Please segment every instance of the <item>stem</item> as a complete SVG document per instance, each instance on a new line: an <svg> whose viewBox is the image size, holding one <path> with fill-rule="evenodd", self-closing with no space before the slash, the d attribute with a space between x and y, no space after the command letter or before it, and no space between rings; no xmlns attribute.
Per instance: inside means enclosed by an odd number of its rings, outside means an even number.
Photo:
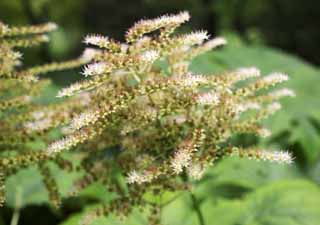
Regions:
<svg viewBox="0 0 320 225"><path fill-rule="evenodd" d="M205 225L205 223L203 215L199 206L199 203L195 195L193 194L195 193L190 192L190 196L192 201L193 207L196 212L198 218L199 224L200 225Z"/></svg>
<svg viewBox="0 0 320 225"><path fill-rule="evenodd" d="M199 202L196 197L194 193L191 191L189 191L192 202L193 207L197 215L199 223L199 225L205 225L204 217L199 206ZM186 183L188 183L189 179L187 174L185 173L181 175L182 180Z"/></svg>
<svg viewBox="0 0 320 225"><path fill-rule="evenodd" d="M18 225L18 223L20 215L20 209L15 209L11 220L10 225Z"/></svg>
<svg viewBox="0 0 320 225"><path fill-rule="evenodd" d="M10 225L18 225L19 220L20 216L21 200L22 195L21 190L21 188L20 187L17 187L16 194L16 198L15 207L13 215L11 219Z"/></svg>
<svg viewBox="0 0 320 225"><path fill-rule="evenodd" d="M160 196L159 209L159 219L161 222L162 216L162 207L163 209L162 202L162 196L163 196L161 192Z"/></svg>

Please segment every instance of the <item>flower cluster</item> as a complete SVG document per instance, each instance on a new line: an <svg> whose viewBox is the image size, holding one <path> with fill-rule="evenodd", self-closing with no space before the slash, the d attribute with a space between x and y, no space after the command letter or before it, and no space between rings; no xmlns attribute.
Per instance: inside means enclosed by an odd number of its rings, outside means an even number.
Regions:
<svg viewBox="0 0 320 225"><path fill-rule="evenodd" d="M245 149L231 145L230 138L238 134L251 134L259 136L268 136L271 132L260 125L260 121L271 115L282 107L278 102L281 97L294 96L293 92L287 89L265 92L269 88L288 79L286 74L275 73L260 78L261 74L257 68L242 68L222 74L205 75L201 74L194 74L188 69L193 58L225 44L226 40L220 37L210 39L205 31L174 35L174 30L191 17L186 11L176 15L167 15L155 19L141 20L126 32L126 43L120 43L110 38L97 35L86 35L84 42L99 48L94 50L93 62L85 66L83 72L85 79L59 91L57 97L66 99L63 103L43 109L39 108L34 115L38 115L25 122L26 130L42 131L55 128L59 128L65 137L50 143L45 151L45 157L50 158L60 157L66 151L81 155L81 162L78 169L84 171L83 176L74 185L73 194L95 182L100 182L117 194L113 201L96 209L84 219L88 223L97 216L113 213L128 215L134 206L142 207L148 204L144 197L148 193L182 190L187 189L186 179L201 179L207 168L221 158L231 156L285 163L292 163L292 158L289 153L263 150L256 148ZM120 185L122 177L126 179L126 185ZM56 200L56 189L50 191Z"/></svg>
<svg viewBox="0 0 320 225"><path fill-rule="evenodd" d="M47 33L54 30L58 27L52 23L34 26L18 27L11 27L0 22L0 122L0 206L4 200L4 179L8 176L14 173L20 168L27 166L31 163L40 161L44 159L48 159L47 154L41 151L36 151L32 149L28 145L40 136L38 132L46 130L54 123L54 116L51 112L51 108L55 108L58 106L46 106L36 103L37 98L45 87L51 82L47 79L39 79L41 75L49 72L75 68L90 62L94 55L94 50L87 49L80 58L68 61L57 63L53 62L48 64L26 68L22 65L22 53L15 49L33 46L49 40ZM61 114L67 114L62 109ZM32 118L34 118L34 121L26 121ZM71 106L70 111L74 111Z"/></svg>

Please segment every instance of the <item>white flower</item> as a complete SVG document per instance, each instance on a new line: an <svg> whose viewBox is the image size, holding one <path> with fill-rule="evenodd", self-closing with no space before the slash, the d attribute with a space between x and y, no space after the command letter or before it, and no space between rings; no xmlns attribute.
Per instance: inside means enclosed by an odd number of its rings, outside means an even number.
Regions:
<svg viewBox="0 0 320 225"><path fill-rule="evenodd" d="M192 178L196 180L200 180L202 178L205 171L205 170L204 166L202 166L198 163L194 164L191 164L188 168L188 173Z"/></svg>
<svg viewBox="0 0 320 225"><path fill-rule="evenodd" d="M98 117L97 113L93 111L89 110L91 111L89 111L82 113L78 116L73 119L70 125L70 129L73 130L77 130L81 128L97 121Z"/></svg>
<svg viewBox="0 0 320 225"><path fill-rule="evenodd" d="M40 35L41 41L45 42L49 42L50 39L49 36L45 35L41 35L41 37Z"/></svg>
<svg viewBox="0 0 320 225"><path fill-rule="evenodd" d="M258 134L263 138L265 138L271 136L271 131L270 130L265 128L262 128L258 130Z"/></svg>
<svg viewBox="0 0 320 225"><path fill-rule="evenodd" d="M174 173L176 174L180 174L183 170L183 168L188 167L190 164L192 157L193 152L196 151L196 148L193 148L192 143L189 141L184 141L180 146L175 152L173 158L172 158L170 163Z"/></svg>
<svg viewBox="0 0 320 225"><path fill-rule="evenodd" d="M129 172L127 176L127 181L130 185L131 184L135 183L140 184L144 183L149 182L153 179L153 175L149 172L145 172L141 173L134 170L130 172Z"/></svg>
<svg viewBox="0 0 320 225"><path fill-rule="evenodd" d="M55 30L59 27L58 26L56 23L51 22L47 23L48 30L49 29L51 30Z"/></svg>
<svg viewBox="0 0 320 225"><path fill-rule="evenodd" d="M129 45L125 44L121 44L121 51L122 53L126 53L129 47Z"/></svg>
<svg viewBox="0 0 320 225"><path fill-rule="evenodd" d="M105 47L104 48L108 46L109 42L109 41L108 37L103 36L99 35L87 35L84 40L84 43L94 45L101 47Z"/></svg>
<svg viewBox="0 0 320 225"><path fill-rule="evenodd" d="M86 92L82 92L81 94L80 92L78 96L77 94L77 99L79 99L80 103L82 106L86 106L89 105L90 101L91 103L91 97L90 93Z"/></svg>
<svg viewBox="0 0 320 225"><path fill-rule="evenodd" d="M173 116L170 116L166 119L168 119L168 122L172 123L181 124L185 122L186 122L187 119L185 115L181 114Z"/></svg>
<svg viewBox="0 0 320 225"><path fill-rule="evenodd" d="M293 158L291 154L289 152L285 151L260 151L260 156L262 160L271 161L281 163L291 164L293 162Z"/></svg>
<svg viewBox="0 0 320 225"><path fill-rule="evenodd" d="M137 49L142 48L146 45L148 45L151 41L152 39L148 36L144 36L140 38L140 40L139 38L135 44L135 46Z"/></svg>
<svg viewBox="0 0 320 225"><path fill-rule="evenodd" d="M12 59L17 60L21 59L23 55L22 54L22 53L14 51L12 51L12 54L8 57L12 57Z"/></svg>
<svg viewBox="0 0 320 225"><path fill-rule="evenodd" d="M242 157L245 156L250 158L248 159L252 159L261 160L273 162L290 164L293 163L293 158L291 154L287 151L277 151L257 150L234 150L232 154L233 155L234 155Z"/></svg>
<svg viewBox="0 0 320 225"><path fill-rule="evenodd" d="M160 17L153 20L146 20L147 22L151 22L159 26L163 25L164 24L180 24L185 22L189 20L190 18L190 17L189 13L185 11L186 12L182 12L176 15L165 15Z"/></svg>
<svg viewBox="0 0 320 225"><path fill-rule="evenodd" d="M75 136L70 135L70 136L64 138L59 140L52 143L48 146L47 151L49 154L56 153L60 152L65 149L68 149L75 145L78 141Z"/></svg>
<svg viewBox="0 0 320 225"><path fill-rule="evenodd" d="M227 40L221 37L217 37L215 38L210 40L204 44L204 47L207 49L213 49L220 46L225 45L227 44Z"/></svg>
<svg viewBox="0 0 320 225"><path fill-rule="evenodd" d="M1 22L0 20L0 33L3 34L4 34L10 31L10 28L6 25L2 23Z"/></svg>
<svg viewBox="0 0 320 225"><path fill-rule="evenodd" d="M146 51L140 56L141 60L145 61L146 62L153 63L158 57L159 59L159 52L155 50L148 50L150 51Z"/></svg>
<svg viewBox="0 0 320 225"><path fill-rule="evenodd" d="M243 80L254 77L259 77L261 74L260 70L255 67L250 67L246 68L240 68L235 71L235 75L237 76L237 80Z"/></svg>
<svg viewBox="0 0 320 225"><path fill-rule="evenodd" d="M179 81L184 86L194 86L202 83L206 83L208 81L206 77L202 75L194 75L189 73L183 76L180 76L174 78Z"/></svg>
<svg viewBox="0 0 320 225"><path fill-rule="evenodd" d="M24 127L28 129L28 132L37 131L41 131L45 130L51 126L52 120L49 118L45 118L37 121L32 122L28 122L24 123Z"/></svg>
<svg viewBox="0 0 320 225"><path fill-rule="evenodd" d="M84 71L81 73L84 74L86 76L100 75L104 73L107 67L107 65L106 64L102 62L97 62L99 63L93 63L85 66Z"/></svg>
<svg viewBox="0 0 320 225"><path fill-rule="evenodd" d="M255 109L257 110L261 109L261 105L257 103L253 102L248 102L244 103L241 104L237 105L236 106L236 110L234 110L238 113L241 113L246 111L249 110Z"/></svg>
<svg viewBox="0 0 320 225"><path fill-rule="evenodd" d="M94 58L98 51L99 50L96 50L92 48L86 48L82 54L81 59L87 62L89 62Z"/></svg>
<svg viewBox="0 0 320 225"><path fill-rule="evenodd" d="M190 34L184 35L183 37L183 41L185 45L190 45L201 44L206 40L209 38L207 31L196 31L198 32L193 32Z"/></svg>
<svg viewBox="0 0 320 225"><path fill-rule="evenodd" d="M190 163L191 159L191 155L190 152L186 151L177 151L174 156L174 157L171 161L171 166L175 174L180 174L183 170L184 167L188 167Z"/></svg>
<svg viewBox="0 0 320 225"><path fill-rule="evenodd" d="M83 86L82 87L81 83L75 83L66 88L64 88L60 90L59 91L56 97L60 97L71 96L76 93L76 92L81 90Z"/></svg>
<svg viewBox="0 0 320 225"><path fill-rule="evenodd" d="M267 106L267 110L269 113L273 113L281 109L281 104L277 102L273 102L275 103L270 104Z"/></svg>
<svg viewBox="0 0 320 225"><path fill-rule="evenodd" d="M280 83L284 81L287 81L289 79L288 75L280 73L273 73L269 75L262 78L262 80L268 83Z"/></svg>
<svg viewBox="0 0 320 225"><path fill-rule="evenodd" d="M45 112L41 111L35 111L31 113L31 116L35 119L40 119L44 117L45 116Z"/></svg>
<svg viewBox="0 0 320 225"><path fill-rule="evenodd" d="M294 97L296 96L293 90L285 88L283 89L277 90L272 92L271 94L270 92L270 96L277 98L286 97Z"/></svg>
<svg viewBox="0 0 320 225"><path fill-rule="evenodd" d="M208 92L208 93L201 94L198 96L197 96L196 100L199 104L206 105L217 105L219 102L219 95L215 94L217 93Z"/></svg>

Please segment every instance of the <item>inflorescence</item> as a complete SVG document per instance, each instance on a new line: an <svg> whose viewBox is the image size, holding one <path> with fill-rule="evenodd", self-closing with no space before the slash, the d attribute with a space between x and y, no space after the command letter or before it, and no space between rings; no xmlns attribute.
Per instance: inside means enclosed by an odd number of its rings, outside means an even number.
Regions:
<svg viewBox="0 0 320 225"><path fill-rule="evenodd" d="M0 206L4 200L4 184L5 178L21 169L35 163L39 163L50 158L44 151L36 151L30 147L30 143L34 142L38 139L44 139L44 134L48 127L52 126L53 121L50 118L50 113L53 108L62 110L61 115L68 115L60 106L45 106L38 103L37 99L41 94L42 90L50 84L50 80L46 79L39 79L40 75L51 72L79 67L90 62L95 53L93 49L87 49L82 56L77 59L58 63L51 63L39 66L35 66L30 68L24 68L22 64L22 53L15 49L30 47L40 44L49 40L47 33L54 30L58 27L53 23L49 23L41 25L21 27L10 27L0 21L0 116L0 152L1 156L0 161ZM78 105L82 100L78 98L78 100L68 100ZM62 162L63 160L55 156L50 159ZM43 170L47 170L45 166L39 164L39 169ZM26 122L34 118L36 122ZM44 182L48 177L44 176ZM59 123L62 122L60 117Z"/></svg>
<svg viewBox="0 0 320 225"><path fill-rule="evenodd" d="M151 192L184 190L188 187L185 177L196 180L201 179L207 168L223 157L237 157L292 164L292 156L286 151L270 151L256 147L245 148L231 145L230 138L238 134L252 134L264 137L271 135L270 131L262 126L260 122L280 109L279 98L294 96L294 92L288 89L265 91L277 84L288 80L288 75L275 73L262 77L258 68L242 68L221 74L212 75L194 74L188 69L193 58L225 44L226 40L220 37L210 39L206 31L198 31L187 34L173 35L174 31L191 17L186 11L176 15L167 15L155 19L141 20L128 30L125 37L126 43L121 43L102 35L87 35L83 42L98 49L92 50L93 62L85 66L82 73L87 78L59 91L57 97L67 99L62 103L44 108L39 107L28 114L23 123L23 132L29 134L46 132L51 129L59 128L64 137L49 144L45 150L36 153L44 155L32 160L31 164L43 163L41 157L48 159L57 158L68 164L61 156L67 151L81 155L81 161L78 169L84 172L84 176L75 182L72 194L77 193L94 182L99 182L118 195L113 201L98 208L88 215L85 221L89 221L97 216L112 213L128 215L134 206L143 207L149 203L144 199L145 194ZM13 166L9 160L4 166L3 159L1 166L6 170L28 164L24 162L16 162ZM56 189L47 184L54 202L60 201ZM5 27L0 27L0 37L5 37ZM121 186L121 177L126 178L126 184ZM23 157L20 153L15 159ZM49 169L43 172L49 174Z"/></svg>

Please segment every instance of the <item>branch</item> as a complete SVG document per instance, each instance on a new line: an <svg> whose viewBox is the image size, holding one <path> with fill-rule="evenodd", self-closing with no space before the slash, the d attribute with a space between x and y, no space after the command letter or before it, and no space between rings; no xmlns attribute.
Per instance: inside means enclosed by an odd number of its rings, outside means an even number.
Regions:
<svg viewBox="0 0 320 225"><path fill-rule="evenodd" d="M196 212L198 218L199 224L200 225L205 225L205 223L203 215L199 206L199 203L195 195L190 190L190 196L192 201L193 207Z"/></svg>

